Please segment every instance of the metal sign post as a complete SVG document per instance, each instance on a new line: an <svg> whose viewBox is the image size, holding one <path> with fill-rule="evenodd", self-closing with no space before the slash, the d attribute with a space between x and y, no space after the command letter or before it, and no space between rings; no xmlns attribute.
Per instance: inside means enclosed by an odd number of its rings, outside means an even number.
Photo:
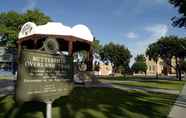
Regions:
<svg viewBox="0 0 186 118"><path fill-rule="evenodd" d="M52 101L48 101L47 103L46 101L46 118L52 118Z"/></svg>

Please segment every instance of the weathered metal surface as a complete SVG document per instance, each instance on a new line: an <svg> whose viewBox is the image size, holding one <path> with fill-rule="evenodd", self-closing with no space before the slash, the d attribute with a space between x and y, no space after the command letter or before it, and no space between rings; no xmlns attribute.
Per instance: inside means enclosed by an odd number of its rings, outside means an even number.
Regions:
<svg viewBox="0 0 186 118"><path fill-rule="evenodd" d="M23 102L30 101L32 100L45 102L48 101L52 101L61 96L65 96L69 94L71 91L73 87L72 83L73 75L73 57L64 55L58 55L47 52L42 51L30 50L22 50L20 56L18 71L18 78L16 86L16 97L18 101Z"/></svg>

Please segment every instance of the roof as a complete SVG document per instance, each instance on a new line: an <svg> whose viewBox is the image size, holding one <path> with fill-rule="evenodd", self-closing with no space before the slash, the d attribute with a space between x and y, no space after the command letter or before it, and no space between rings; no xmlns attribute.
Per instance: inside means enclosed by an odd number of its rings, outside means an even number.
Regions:
<svg viewBox="0 0 186 118"><path fill-rule="evenodd" d="M92 42L93 40L93 36L91 32L87 26L80 24L73 26L72 28L68 26L63 25L62 23L56 22L48 22L47 24L43 25L36 25L36 24L32 22L29 22L25 23L22 27L20 33L19 31L18 39L20 39L32 36L33 35L38 35L36 34L43 35L56 35L61 36L59 35L64 36L71 36L82 39Z"/></svg>

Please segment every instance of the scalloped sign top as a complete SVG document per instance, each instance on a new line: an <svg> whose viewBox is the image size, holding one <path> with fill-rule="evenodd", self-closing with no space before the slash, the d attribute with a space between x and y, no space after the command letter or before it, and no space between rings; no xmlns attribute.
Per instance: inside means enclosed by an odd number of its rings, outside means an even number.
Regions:
<svg viewBox="0 0 186 118"><path fill-rule="evenodd" d="M38 27L35 23L31 22L29 22L25 23L22 27L20 33L19 31L18 39L19 39L23 38L28 37L35 34L52 35L70 36L71 36L82 39L93 42L93 36L91 32L87 26L81 24L73 26L72 28L64 25L62 23L56 22L48 22L47 24L43 25L38 25Z"/></svg>

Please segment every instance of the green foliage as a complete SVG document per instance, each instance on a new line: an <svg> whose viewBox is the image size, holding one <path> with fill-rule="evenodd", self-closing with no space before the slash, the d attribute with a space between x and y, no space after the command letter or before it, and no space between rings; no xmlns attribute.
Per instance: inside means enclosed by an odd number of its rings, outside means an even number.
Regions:
<svg viewBox="0 0 186 118"><path fill-rule="evenodd" d="M94 64L93 68L94 66L93 70L95 71L99 71L99 66L100 54L102 50L103 46L101 45L99 40L94 39L93 43L92 44L93 52Z"/></svg>
<svg viewBox="0 0 186 118"><path fill-rule="evenodd" d="M161 37L157 42L150 44L146 52L146 55L150 57L148 58L154 59L156 62L159 57L161 57L163 59L168 59L166 58L171 59L174 55L175 57L184 58L186 55L186 39L184 38L179 38L175 36L169 36L167 37Z"/></svg>
<svg viewBox="0 0 186 118"><path fill-rule="evenodd" d="M101 45L99 40L94 40L92 44L93 49L94 53L100 54L100 53L102 49L102 45Z"/></svg>
<svg viewBox="0 0 186 118"><path fill-rule="evenodd" d="M147 68L147 65L143 62L137 62L132 65L132 69L135 73L142 72L146 72Z"/></svg>
<svg viewBox="0 0 186 118"><path fill-rule="evenodd" d="M20 31L21 27L24 23L28 22L28 21L36 23L38 25L44 24L48 22L49 21L51 21L50 17L46 16L45 14L38 10L29 10L24 13L20 13L13 11L0 13L0 34L2 37L1 42L0 40L0 45L15 45L16 40L18 36L18 32Z"/></svg>
<svg viewBox="0 0 186 118"><path fill-rule="evenodd" d="M158 44L156 43L152 43L152 45L151 43L147 49L146 54L149 58L151 60L152 59L157 63L159 56L160 49Z"/></svg>
<svg viewBox="0 0 186 118"><path fill-rule="evenodd" d="M102 60L106 63L112 62L110 63L114 64L114 70L117 71L118 71L119 66L123 66L126 70L127 69L130 61L131 56L132 57L130 52L124 45L116 44L111 42L108 44L104 45L104 46L100 54Z"/></svg>
<svg viewBox="0 0 186 118"><path fill-rule="evenodd" d="M135 61L140 62L145 62L146 60L144 56L145 55L137 55L137 58L136 56Z"/></svg>
<svg viewBox="0 0 186 118"><path fill-rule="evenodd" d="M146 74L147 67L146 63L146 59L145 59L144 55L137 55L137 57L135 59L136 62L132 65L132 68L133 72L137 73L140 72L145 72Z"/></svg>
<svg viewBox="0 0 186 118"><path fill-rule="evenodd" d="M168 36L166 37L162 37L156 42L150 45L149 46L146 52L146 55L151 59L155 60L157 63L159 56L167 66L167 68L168 70L168 66L173 68L176 69L177 75L177 76L181 81L181 67L180 69L181 60L185 58L186 56L186 39L184 38L179 38L176 36ZM176 66L175 66L171 64L171 60L174 56L176 60ZM165 69L165 74L167 74L167 70L166 70ZM179 59L180 61L177 60Z"/></svg>
<svg viewBox="0 0 186 118"><path fill-rule="evenodd" d="M29 21L33 22L38 25L42 25L48 23L46 22L52 21L50 17L45 15L44 13L37 9L35 10L29 10L25 13L23 15L24 19L26 22Z"/></svg>
<svg viewBox="0 0 186 118"><path fill-rule="evenodd" d="M179 38L175 36L170 36L168 37L163 37L156 43L159 45L160 51L160 55L161 57L165 57L172 58L174 56L182 58L186 56L186 52L185 54L186 48L186 40L182 38Z"/></svg>
<svg viewBox="0 0 186 118"><path fill-rule="evenodd" d="M118 68L118 72L122 74L125 74L125 70L124 66L119 66Z"/></svg>
<svg viewBox="0 0 186 118"><path fill-rule="evenodd" d="M186 0L169 0L170 5L171 3L176 9L177 7L178 13L181 15L179 16L175 16L172 18L173 26L182 27L186 27Z"/></svg>

